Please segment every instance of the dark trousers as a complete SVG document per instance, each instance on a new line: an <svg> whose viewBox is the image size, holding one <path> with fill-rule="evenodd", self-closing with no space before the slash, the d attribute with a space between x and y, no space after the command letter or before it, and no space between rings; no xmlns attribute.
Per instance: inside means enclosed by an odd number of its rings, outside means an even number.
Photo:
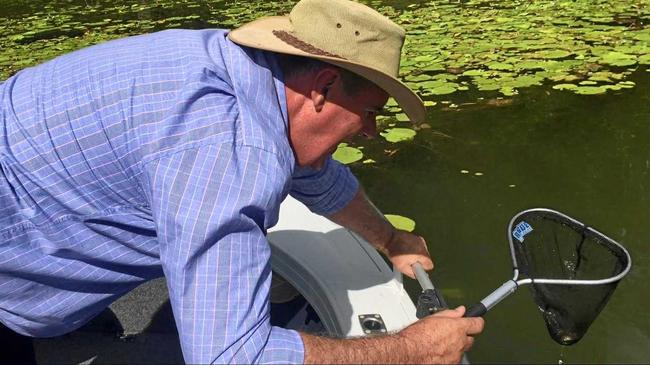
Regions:
<svg viewBox="0 0 650 365"><path fill-rule="evenodd" d="M17 333L0 323L0 364L5 365L34 365L36 364L33 346L33 340L29 337L23 336Z"/></svg>

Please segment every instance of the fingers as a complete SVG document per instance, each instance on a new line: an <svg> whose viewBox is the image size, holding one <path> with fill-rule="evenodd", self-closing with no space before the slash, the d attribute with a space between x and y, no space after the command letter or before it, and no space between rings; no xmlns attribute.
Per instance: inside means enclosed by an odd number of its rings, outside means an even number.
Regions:
<svg viewBox="0 0 650 365"><path fill-rule="evenodd" d="M463 349L463 352L468 352L471 348L473 345L475 340L474 337L468 336L467 335Z"/></svg>
<svg viewBox="0 0 650 365"><path fill-rule="evenodd" d="M463 316L465 312L465 308L464 306L460 306L454 309L446 309L436 313L433 316L452 318L459 318Z"/></svg>
<svg viewBox="0 0 650 365"><path fill-rule="evenodd" d="M418 262L420 262L424 270L429 271L433 269L434 268L434 264L431 258L430 258L426 256L423 256L418 259Z"/></svg>
<svg viewBox="0 0 650 365"><path fill-rule="evenodd" d="M444 310L434 314L433 317L460 318L463 324L465 334L469 336L474 336L479 334L483 331L485 323L484 319L480 317L462 318L465 313L465 306L460 306L454 309Z"/></svg>
<svg viewBox="0 0 650 365"><path fill-rule="evenodd" d="M483 318L479 317L474 317L470 318L466 318L468 322L468 325L466 333L469 335L474 336L479 334L483 331L485 322Z"/></svg>
<svg viewBox="0 0 650 365"><path fill-rule="evenodd" d="M485 321L482 317L470 317L466 318L463 318L463 320L466 325L466 334L472 336L480 334L483 330ZM454 309L455 314L459 315L459 318L463 316L466 310L465 306L460 306Z"/></svg>
<svg viewBox="0 0 650 365"><path fill-rule="evenodd" d="M415 273L411 265L407 265L406 267L398 267L399 271L403 273L405 275L412 279L416 279Z"/></svg>
<svg viewBox="0 0 650 365"><path fill-rule="evenodd" d="M420 236L418 236L419 240L421 244L424 248L427 253L429 253L428 247L424 238Z"/></svg>
<svg viewBox="0 0 650 365"><path fill-rule="evenodd" d="M421 255L397 255L390 257L390 259L394 267L395 267L401 272L405 275L411 278L415 278L415 274L412 265L420 263L424 270L429 271L433 269L433 262L429 257Z"/></svg>

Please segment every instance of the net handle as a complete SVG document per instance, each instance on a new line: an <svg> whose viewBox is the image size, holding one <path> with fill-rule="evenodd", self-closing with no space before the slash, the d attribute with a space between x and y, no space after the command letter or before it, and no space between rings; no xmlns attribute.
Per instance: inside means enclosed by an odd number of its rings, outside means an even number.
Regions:
<svg viewBox="0 0 650 365"><path fill-rule="evenodd" d="M495 290L478 303L475 304L468 307L467 311L465 312L464 317L476 317L483 316L490 309L511 294L515 292L519 285L518 282L513 279L507 281L501 286Z"/></svg>
<svg viewBox="0 0 650 365"><path fill-rule="evenodd" d="M422 287L422 291L418 299L416 310L416 317L420 319L434 313L447 308L447 304L442 296L434 286L429 276L418 261L412 265L412 266L417 280Z"/></svg>

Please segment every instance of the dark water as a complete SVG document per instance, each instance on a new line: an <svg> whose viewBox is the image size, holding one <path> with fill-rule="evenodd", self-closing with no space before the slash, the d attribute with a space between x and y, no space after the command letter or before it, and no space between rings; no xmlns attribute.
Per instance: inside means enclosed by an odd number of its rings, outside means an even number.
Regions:
<svg viewBox="0 0 650 365"><path fill-rule="evenodd" d="M638 87L620 93L595 96L580 96L541 87L524 90L510 105L498 107L470 106L461 111L433 111L429 116L433 131L420 131L413 143L400 145L393 157L377 165L359 165L354 168L368 192L384 212L409 216L417 222L416 231L426 238L437 266L434 275L451 305L467 304L480 300L512 275L506 228L511 217L521 210L534 207L553 208L583 221L623 244L631 253L634 266L587 334L577 345L562 350L549 336L541 316L525 287L488 312L486 329L470 355L474 362L557 362L562 352L564 362L646 362L650 360L650 315L642 309L649 297L647 240L650 234L649 216L650 132L650 73L637 71L633 78ZM379 153L386 143L372 142L366 148L366 154ZM417 293L417 285L411 285L411 293Z"/></svg>
<svg viewBox="0 0 650 365"><path fill-rule="evenodd" d="M574 346L563 348L550 339L541 316L525 287L488 312L486 329L470 354L472 362L547 363L604 363L650 362L650 316L643 305L650 296L648 281L650 262L644 246L650 234L649 214L650 130L650 73L640 68L628 79L636 82L636 88L594 96L582 96L553 90L548 86L521 89L519 95L502 101L474 103L478 97L494 97L465 91L441 98L462 105L458 110L441 105L429 111L428 122L434 128L419 131L414 141L392 145L381 139L362 143L366 155L377 160L376 164L352 166L370 195L383 211L411 217L417 222L416 231L427 239L436 264L434 277L451 305L475 303L512 276L506 233L506 224L517 211L533 207L554 208L595 227L627 247L632 255L634 267L584 338ZM144 1L0 1L0 70L5 77L21 68L86 45L117 37L169 28L227 27L264 14L283 13L293 2L187 1L148 2ZM385 1L399 9L406 6L406 1ZM409 292L418 295L417 283L409 282Z"/></svg>

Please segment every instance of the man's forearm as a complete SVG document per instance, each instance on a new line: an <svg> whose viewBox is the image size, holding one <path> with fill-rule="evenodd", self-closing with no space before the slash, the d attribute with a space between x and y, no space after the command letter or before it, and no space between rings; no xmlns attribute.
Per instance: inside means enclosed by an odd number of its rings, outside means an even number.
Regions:
<svg viewBox="0 0 650 365"><path fill-rule="evenodd" d="M301 333L305 349L305 364L363 364L410 363L414 363L409 358L409 353L417 352L417 349L412 349L413 344L405 338L397 335L351 339L335 339Z"/></svg>
<svg viewBox="0 0 650 365"><path fill-rule="evenodd" d="M457 363L461 360L462 354L470 348L474 341L474 336L482 331L484 323L482 318L462 318L464 311L464 306L453 310L442 311L417 321L395 334L382 336L351 339L335 339L300 333L304 346L304 363L309 364L345 364L400 363L404 364L427 363L446 364Z"/></svg>
<svg viewBox="0 0 650 365"><path fill-rule="evenodd" d="M349 229L359 234L376 248L385 253L385 246L391 239L394 232L394 228L385 218L381 213L369 200L360 187L354 197L346 207L327 217L332 221Z"/></svg>

